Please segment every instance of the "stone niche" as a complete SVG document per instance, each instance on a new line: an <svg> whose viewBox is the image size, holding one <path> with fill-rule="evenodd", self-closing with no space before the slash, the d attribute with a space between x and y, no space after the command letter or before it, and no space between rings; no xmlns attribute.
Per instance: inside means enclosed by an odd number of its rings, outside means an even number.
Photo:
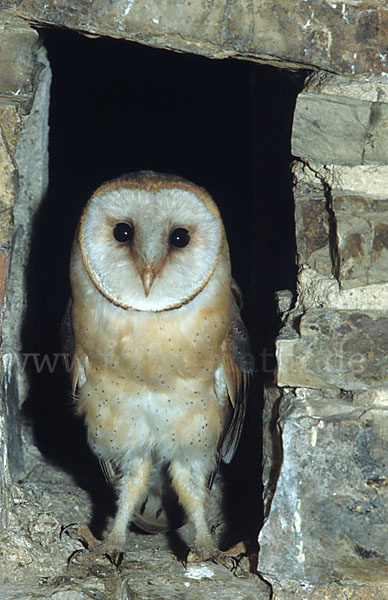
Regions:
<svg viewBox="0 0 388 600"><path fill-rule="evenodd" d="M272 599L388 599L388 420L388 368L386 362L388 340L388 11L385 0L332 2L321 0L192 3L88 0L45 3L32 0L0 0L0 303L2 391L0 414L0 527L7 574L0 573L4 599L59 597L112 599L176 597L195 598L215 594L222 598L269 598L267 587L241 579L224 579L206 566L184 578L173 570L153 582L153 574L136 566L136 551L131 558L132 574L108 576L103 569L87 573L52 565L74 550L74 540L65 538L59 551L56 533L70 506L77 521L91 517L83 508L89 501L83 489L78 497L50 464L45 465L46 486L24 493L17 481L30 465L35 470L39 453L21 427L20 407L28 395L28 380L21 359L29 277L30 249L36 215L48 189L48 114L51 71L44 48L39 42L39 27L68 28L91 37L105 36L216 59L236 58L293 70L309 70L304 88L297 97L291 139L293 188L295 204L296 263L298 268L296 299L284 289L277 294L282 324L276 342L276 379L264 389L263 444L264 524L259 537L259 573L272 586ZM144 550L154 570L170 569L170 562L158 563L149 547ZM14 578L14 569L19 569L24 588Z"/></svg>

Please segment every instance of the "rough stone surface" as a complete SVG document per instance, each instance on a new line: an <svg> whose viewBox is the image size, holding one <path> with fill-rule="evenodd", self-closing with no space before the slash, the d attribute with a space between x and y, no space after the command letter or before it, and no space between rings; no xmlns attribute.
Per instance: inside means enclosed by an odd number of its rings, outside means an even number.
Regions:
<svg viewBox="0 0 388 600"><path fill-rule="evenodd" d="M304 90L298 97L293 127L293 153L304 160L293 165L298 273L296 305L282 314L284 325L277 340L277 383L283 390L274 386L266 390L263 420L264 438L264 494L266 522L260 536L260 570L273 584L273 598L281 599L384 598L388 596L388 547L385 534L387 520L388 392L388 370L386 366L388 323L388 283L386 266L388 257L388 167L388 85L382 78L352 79L319 73L310 77Z"/></svg>
<svg viewBox="0 0 388 600"><path fill-rule="evenodd" d="M307 584L301 585L290 585L285 589L278 586L274 585L272 600L388 600L388 585L382 584L372 584L362 585L342 584L332 583L334 584L312 586Z"/></svg>
<svg viewBox="0 0 388 600"><path fill-rule="evenodd" d="M330 275L333 269L332 259L330 251L331 215L328 206L328 198L325 197L325 190L322 182L317 179L314 185L295 181L294 191L295 207L295 216L296 236L298 264L310 266L320 273Z"/></svg>
<svg viewBox="0 0 388 600"><path fill-rule="evenodd" d="M375 283L384 283L388 281L387 265L388 255L388 201L365 197L349 195L337 195L333 197L332 208L335 216L338 241L339 279L343 288L348 288Z"/></svg>
<svg viewBox="0 0 388 600"><path fill-rule="evenodd" d="M10 474L8 459L8 421L3 402L0 408L0 533L7 529L9 521L9 517L12 505L12 484Z"/></svg>
<svg viewBox="0 0 388 600"><path fill-rule="evenodd" d="M349 166L330 164L322 164L311 162L307 164L301 163L294 163L293 172L296 182L302 182L316 186L318 182L325 182L333 192L341 193L345 192L356 195L365 196L371 198L383 199L387 197L388 166L366 165Z"/></svg>
<svg viewBox="0 0 388 600"><path fill-rule="evenodd" d="M200 598L219 598L223 600L270 600L270 588L257 575L249 574L248 559L242 559L236 576L223 567L209 562L205 562L185 568L174 556L167 537L163 534L149 536L130 531L128 543L121 566L118 570L105 558L89 561L85 558L67 565L67 560L72 553L83 548L72 530L60 536L62 526L72 523L88 523L92 517L93 505L88 493L73 481L71 477L45 461L35 447L28 430L24 430L26 449L26 472L30 474L20 481L14 491L13 508L7 529L2 538L0 553L0 584L2 600L42 600L50 598L57 600L118 600L150 599L196 600Z"/></svg>
<svg viewBox="0 0 388 600"><path fill-rule="evenodd" d="M20 20L12 19L5 22L0 22L0 223L0 314L2 389L0 412L0 473L1 516L0 528L7 529L12 498L11 475L17 479L22 469L22 446L20 434L20 405L26 399L27 390L24 373L20 371L18 359L21 348L21 330L26 301L26 284L25 280L33 214L43 197L46 189L48 161L47 149L48 143L48 98L50 74L43 48L38 51L34 46L37 39L37 33Z"/></svg>
<svg viewBox="0 0 388 600"><path fill-rule="evenodd" d="M388 164L388 109L386 84L379 78L373 78L357 81L338 77L313 75L303 91L299 94L295 109L292 142L292 154L307 161L319 162L325 164L350 165L375 164L384 165Z"/></svg>
<svg viewBox="0 0 388 600"><path fill-rule="evenodd" d="M105 35L132 40L151 45L202 54L216 58L235 57L253 59L288 67L312 66L339 73L353 75L374 73L385 77L388 72L388 58L386 50L388 45L388 10L384 0L334 2L294 0L249 2L234 3L229 0L218 0L210 4L205 0L189 3L164 2L157 0L151 3L145 3L140 0L115 0L109 3L104 0L85 0L76 3L71 0L43 3L39 0L19 0L16 4L7 0L1 0L0 5L25 18L35 22L68 27L96 35Z"/></svg>
<svg viewBox="0 0 388 600"><path fill-rule="evenodd" d="M303 92L328 95L337 97L357 99L373 103L378 102L388 103L388 91L387 80L385 76L380 77L376 76L364 78L362 77L346 77L337 75L323 71L314 71L306 80Z"/></svg>
<svg viewBox="0 0 388 600"><path fill-rule="evenodd" d="M268 386L264 391L263 428L263 472L262 477L263 485L264 517L267 518L270 512L272 499L274 495L276 488L278 476L280 472L283 456L281 441L281 434L279 428L279 410L282 393L277 386Z"/></svg>
<svg viewBox="0 0 388 600"><path fill-rule="evenodd" d="M341 289L337 280L331 275L327 276L319 273L314 269L305 265L299 269L298 282L298 294L296 314L303 312L312 307L325 307L334 309L338 309L383 311L388 311L388 284L373 284L355 288L347 289Z"/></svg>
<svg viewBox="0 0 388 600"><path fill-rule="evenodd" d="M277 340L278 382L280 386L303 386L321 389L335 387L346 390L376 389L388 387L388 367L386 361L388 350L388 315L381 311L345 311L321 309L316 308L309 310L298 319L296 318L299 335L289 327Z"/></svg>
<svg viewBox="0 0 388 600"><path fill-rule="evenodd" d="M381 174L381 185L384 190L385 197L368 196L363 193L355 194L344 185L342 189L331 187L333 181L327 170L322 169L311 176L311 170L308 166L297 163L294 167L295 187L294 191L295 201L296 235L298 258L299 264L311 267L323 275L333 274L338 280L343 290L378 283L386 283L388 279L386 264L388 256L388 196L386 184Z"/></svg>
<svg viewBox="0 0 388 600"><path fill-rule="evenodd" d="M272 477L276 477L276 490L271 502L271 510L260 536L261 553L258 567L267 579L277 582L296 581L312 584L336 582L388 583L388 544L386 534L386 524L388 517L388 495L386 483L388 479L388 392L353 394L332 390L287 389L267 398L267 413L274 411L277 424L276 430L266 428L267 444L281 433L282 456L274 460ZM326 597L321 595L296 597Z"/></svg>
<svg viewBox="0 0 388 600"><path fill-rule="evenodd" d="M364 163L365 144L369 132L368 128L370 120L371 109L374 105L365 101L359 101L351 98L337 97L333 95L316 94L303 91L298 97L294 117L294 134L292 138L292 153L296 156L308 160L326 163L356 165ZM386 110L388 105L382 105Z"/></svg>
<svg viewBox="0 0 388 600"><path fill-rule="evenodd" d="M9 242L11 228L13 223L12 216L12 212L13 202L17 192L18 182L18 174L13 156L10 152L4 135L0 125L0 245Z"/></svg>
<svg viewBox="0 0 388 600"><path fill-rule="evenodd" d="M29 27L21 19L15 18L1 11L1 1L0 3L0 101L5 100L10 103L13 102L22 106L27 110L33 96L36 84L35 79L38 74L35 53L32 49L33 45L38 41L38 35L37 31Z"/></svg>
<svg viewBox="0 0 388 600"><path fill-rule="evenodd" d="M22 127L22 111L19 104L10 104L6 103L6 99L2 101L5 103L0 103L0 118L1 128L10 153L13 155L16 150L16 145L19 138Z"/></svg>

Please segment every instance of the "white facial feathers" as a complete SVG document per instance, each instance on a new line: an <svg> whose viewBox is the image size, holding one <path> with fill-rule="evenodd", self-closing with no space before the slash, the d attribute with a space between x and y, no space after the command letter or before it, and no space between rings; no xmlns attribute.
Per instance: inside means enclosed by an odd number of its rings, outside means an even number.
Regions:
<svg viewBox="0 0 388 600"><path fill-rule="evenodd" d="M143 311L161 311L178 307L187 302L202 290L217 266L222 246L226 242L222 223L213 203L210 210L203 200L195 194L194 190L177 187L162 188L155 192L139 188L119 188L103 191L90 200L85 210L80 229L79 239L83 261L90 277L101 293L117 306ZM113 233L116 223L127 223L132 228L133 238L127 243L119 243ZM183 247L177 247L171 241L171 233L177 230L187 231L190 241Z"/></svg>

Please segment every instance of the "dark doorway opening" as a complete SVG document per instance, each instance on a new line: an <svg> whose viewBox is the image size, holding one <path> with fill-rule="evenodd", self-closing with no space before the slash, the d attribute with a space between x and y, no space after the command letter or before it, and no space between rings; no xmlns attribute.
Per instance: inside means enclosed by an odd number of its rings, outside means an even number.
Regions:
<svg viewBox="0 0 388 600"><path fill-rule="evenodd" d="M244 317L250 332L257 370L245 431L236 460L230 467L231 480L240 499L237 505L232 491L229 506L232 513L246 514L259 528L261 515L260 502L260 392L263 379L271 378L274 365L274 340L279 325L274 303L274 291L287 288L294 291L296 274L293 209L290 169L290 142L292 118L296 96L302 87L306 72L295 73L233 60L214 60L159 50L131 43L107 39L91 40L75 33L51 30L42 33L53 72L50 117L50 181L48 194L36 220L29 283L29 306L24 333L25 351L43 355L61 353L59 328L69 295L68 266L72 240L79 215L89 195L104 181L127 172L148 169L180 175L206 188L213 196L220 209L228 235L234 276L242 290L245 302ZM82 425L73 421L66 372L57 370L31 373L31 394L26 409L33 421L37 442L44 454L75 474L79 483L101 497L102 478L97 474L98 466L86 448ZM93 485L89 482L91 470L99 480ZM60 431L51 425L61 422Z"/></svg>

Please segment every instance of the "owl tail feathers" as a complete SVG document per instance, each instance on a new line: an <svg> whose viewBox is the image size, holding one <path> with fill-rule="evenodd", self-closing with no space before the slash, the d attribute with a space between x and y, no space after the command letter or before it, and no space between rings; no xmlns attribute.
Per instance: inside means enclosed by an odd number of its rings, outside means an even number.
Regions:
<svg viewBox="0 0 388 600"><path fill-rule="evenodd" d="M178 497L172 487L171 478L168 472L168 463L163 464L157 463L154 467L151 474L149 487L147 492L136 507L131 520L138 528L147 533L157 533L171 531L179 528L184 525L187 519L184 511L178 501ZM109 461L100 459L100 464L105 477L109 484L116 488L119 484L121 475L119 470Z"/></svg>
<svg viewBox="0 0 388 600"><path fill-rule="evenodd" d="M170 477L166 466L151 475L151 483L146 495L136 509L131 521L142 530L148 533L156 533L165 532L177 529L186 523L186 517L184 511L178 501L178 497L172 487Z"/></svg>

